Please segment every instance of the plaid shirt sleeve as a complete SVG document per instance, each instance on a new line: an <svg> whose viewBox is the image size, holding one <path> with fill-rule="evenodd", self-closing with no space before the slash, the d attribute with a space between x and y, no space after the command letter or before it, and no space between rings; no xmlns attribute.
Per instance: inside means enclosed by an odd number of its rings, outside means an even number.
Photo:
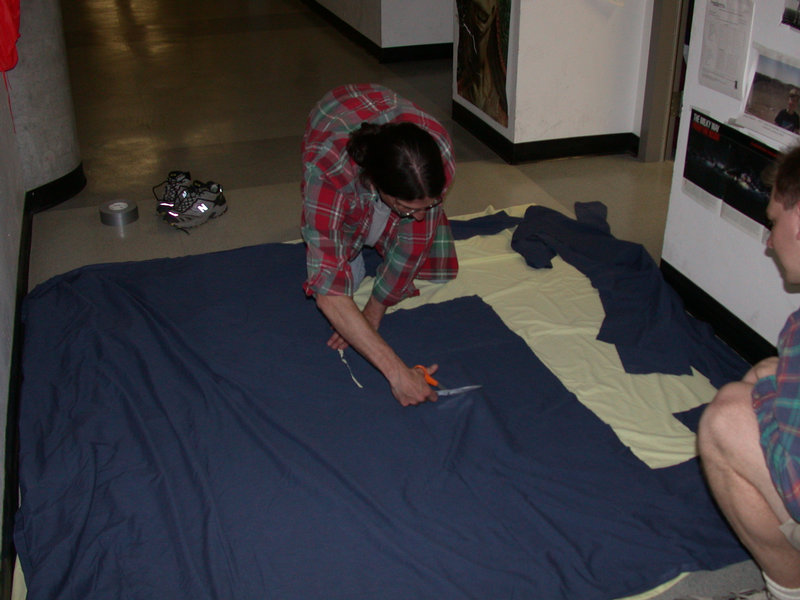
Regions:
<svg viewBox="0 0 800 600"><path fill-rule="evenodd" d="M800 520L800 309L790 316L779 337L778 348L778 364L776 373L758 380L753 389L752 397L761 433L761 443L772 478L792 517Z"/></svg>
<svg viewBox="0 0 800 600"><path fill-rule="evenodd" d="M354 295L355 286L349 262L360 252L371 212L359 193L357 166L350 159L345 150L349 134L381 106L381 95L356 86L341 86L329 92L319 101L309 115L301 147L303 170L301 189L303 197L303 211L301 217L301 233L306 245L306 262L308 275L303 287L307 295L319 294Z"/></svg>
<svg viewBox="0 0 800 600"><path fill-rule="evenodd" d="M306 244L306 261L308 277L303 287L307 295L320 294L353 295L355 291L355 284L349 262L361 249L356 227L348 227L345 222L345 213L357 211L365 214L364 219L368 218L367 212L357 206L323 175L316 176L312 173L304 182L305 192L310 201L304 202L301 224L301 234Z"/></svg>

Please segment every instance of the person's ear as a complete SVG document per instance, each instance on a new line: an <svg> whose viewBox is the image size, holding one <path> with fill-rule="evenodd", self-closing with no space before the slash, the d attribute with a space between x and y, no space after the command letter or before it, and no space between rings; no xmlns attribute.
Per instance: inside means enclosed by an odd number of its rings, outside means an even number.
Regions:
<svg viewBox="0 0 800 600"><path fill-rule="evenodd" d="M793 224L795 229L795 235L796 239L800 240L800 202L798 202L790 209Z"/></svg>

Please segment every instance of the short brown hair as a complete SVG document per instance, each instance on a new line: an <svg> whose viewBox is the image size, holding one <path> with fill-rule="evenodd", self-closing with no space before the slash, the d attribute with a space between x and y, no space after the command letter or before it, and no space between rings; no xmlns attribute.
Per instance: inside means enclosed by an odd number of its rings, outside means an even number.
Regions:
<svg viewBox="0 0 800 600"><path fill-rule="evenodd" d="M792 149L783 155L777 163L773 182L773 195L776 201L780 202L787 209L795 206L800 200L800 145Z"/></svg>

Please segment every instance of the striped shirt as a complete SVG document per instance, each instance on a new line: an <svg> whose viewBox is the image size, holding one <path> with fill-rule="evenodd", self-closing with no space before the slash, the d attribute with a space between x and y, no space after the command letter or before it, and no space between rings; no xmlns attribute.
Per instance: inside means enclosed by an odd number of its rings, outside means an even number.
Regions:
<svg viewBox="0 0 800 600"><path fill-rule="evenodd" d="M301 149L303 169L301 188L303 199L301 232L306 245L307 278L304 287L306 294L354 295L355 285L350 263L361 251L369 230L375 203L381 201L376 188L360 179L360 168L347 153L346 148L350 133L363 123L412 122L431 134L441 150L446 180L444 194L452 182L455 167L450 138L442 126L413 103L378 85L343 85L328 92L309 114ZM381 236L374 246L384 259L375 276L372 293L374 298L388 307L419 293L413 283L415 278L443 281L456 277L458 266L452 234L442 205L428 210L425 219L402 218L392 211Z"/></svg>
<svg viewBox="0 0 800 600"><path fill-rule="evenodd" d="M778 344L778 362L776 373L758 380L753 389L752 397L761 433L761 443L772 478L791 516L796 520L800 520L800 309L789 317L780 334Z"/></svg>

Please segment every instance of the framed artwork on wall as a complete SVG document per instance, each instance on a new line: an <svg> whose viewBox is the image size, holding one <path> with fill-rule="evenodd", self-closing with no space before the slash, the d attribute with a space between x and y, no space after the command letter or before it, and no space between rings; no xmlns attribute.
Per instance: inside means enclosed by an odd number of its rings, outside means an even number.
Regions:
<svg viewBox="0 0 800 600"><path fill-rule="evenodd" d="M458 22L457 59L456 70L457 94L472 104L504 127L508 127L508 101L506 87L509 31L511 0L456 0Z"/></svg>

